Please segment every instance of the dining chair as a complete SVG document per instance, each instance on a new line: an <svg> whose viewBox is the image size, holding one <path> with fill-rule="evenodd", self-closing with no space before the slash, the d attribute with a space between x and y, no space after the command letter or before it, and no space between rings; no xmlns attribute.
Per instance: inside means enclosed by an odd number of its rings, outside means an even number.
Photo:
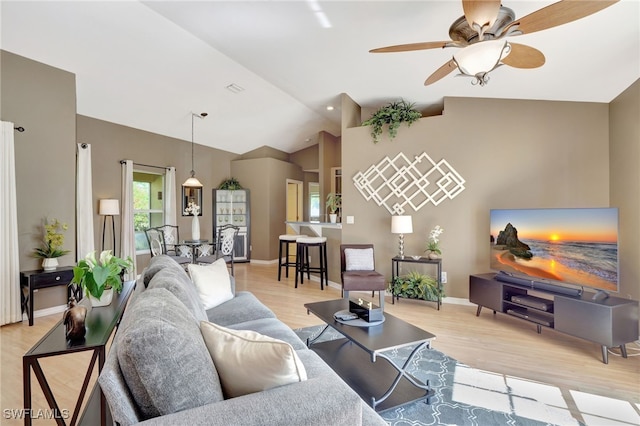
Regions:
<svg viewBox="0 0 640 426"><path fill-rule="evenodd" d="M164 229L166 226L171 231L173 225L164 225L164 226L149 228L144 231L147 239L152 257L163 254L168 256L184 267L187 263L192 263L192 259L191 252L178 254L176 247L183 248L177 242L177 230L175 236L170 232L171 250L169 250Z"/></svg>
<svg viewBox="0 0 640 426"><path fill-rule="evenodd" d="M239 226L229 224L218 227L217 231L217 235L213 246L208 244L204 244L197 247L198 252L198 256L196 259L196 263L203 264L210 264L221 258L224 258L225 262L230 265L231 273L232 277L234 274L234 246L237 235L239 231Z"/></svg>

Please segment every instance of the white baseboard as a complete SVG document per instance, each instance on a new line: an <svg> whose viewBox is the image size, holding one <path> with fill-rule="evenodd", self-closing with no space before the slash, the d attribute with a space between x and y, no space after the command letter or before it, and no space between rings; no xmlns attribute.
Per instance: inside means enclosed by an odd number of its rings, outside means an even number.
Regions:
<svg viewBox="0 0 640 426"><path fill-rule="evenodd" d="M251 259L249 263L254 264L262 264L264 265L275 264L279 263L277 259L271 260L261 260Z"/></svg>
<svg viewBox="0 0 640 426"><path fill-rule="evenodd" d="M67 306L68 305L58 305L60 306L56 306L38 310L34 311L33 315L35 319L36 318L52 315L64 312L66 310ZM23 321L28 319L26 312L24 312L22 317Z"/></svg>

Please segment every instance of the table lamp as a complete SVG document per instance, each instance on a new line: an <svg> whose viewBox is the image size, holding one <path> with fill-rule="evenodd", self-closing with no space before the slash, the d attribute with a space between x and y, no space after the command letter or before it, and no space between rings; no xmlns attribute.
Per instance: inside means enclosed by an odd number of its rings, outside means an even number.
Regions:
<svg viewBox="0 0 640 426"><path fill-rule="evenodd" d="M412 217L409 215L398 215L396 216L392 216L391 232L395 234L399 234L399 257L404 259L404 234L411 233L413 232L412 223Z"/></svg>

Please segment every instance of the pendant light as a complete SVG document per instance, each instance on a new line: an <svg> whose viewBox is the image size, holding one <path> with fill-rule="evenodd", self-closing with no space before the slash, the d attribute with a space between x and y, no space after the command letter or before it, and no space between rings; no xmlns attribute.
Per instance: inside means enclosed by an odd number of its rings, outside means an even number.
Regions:
<svg viewBox="0 0 640 426"><path fill-rule="evenodd" d="M194 117L197 117L203 119L209 114L202 112L204 113L198 114L192 113L192 134L191 155L192 165L190 177L181 185L185 187L202 188L203 184L195 177L194 162Z"/></svg>

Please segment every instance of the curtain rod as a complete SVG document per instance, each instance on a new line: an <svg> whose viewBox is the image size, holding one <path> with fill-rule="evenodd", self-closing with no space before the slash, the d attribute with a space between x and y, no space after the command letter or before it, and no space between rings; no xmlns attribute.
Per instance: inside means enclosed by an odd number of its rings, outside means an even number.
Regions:
<svg viewBox="0 0 640 426"><path fill-rule="evenodd" d="M25 128L21 126L17 126L19 127L14 127L14 130L17 130L19 132L24 132L25 130Z"/></svg>
<svg viewBox="0 0 640 426"><path fill-rule="evenodd" d="M171 167L161 166L150 165L146 164L138 163L133 162L133 165L140 166L155 168L168 170ZM124 164L126 161L127 160L122 160L121 159L120 164Z"/></svg>

